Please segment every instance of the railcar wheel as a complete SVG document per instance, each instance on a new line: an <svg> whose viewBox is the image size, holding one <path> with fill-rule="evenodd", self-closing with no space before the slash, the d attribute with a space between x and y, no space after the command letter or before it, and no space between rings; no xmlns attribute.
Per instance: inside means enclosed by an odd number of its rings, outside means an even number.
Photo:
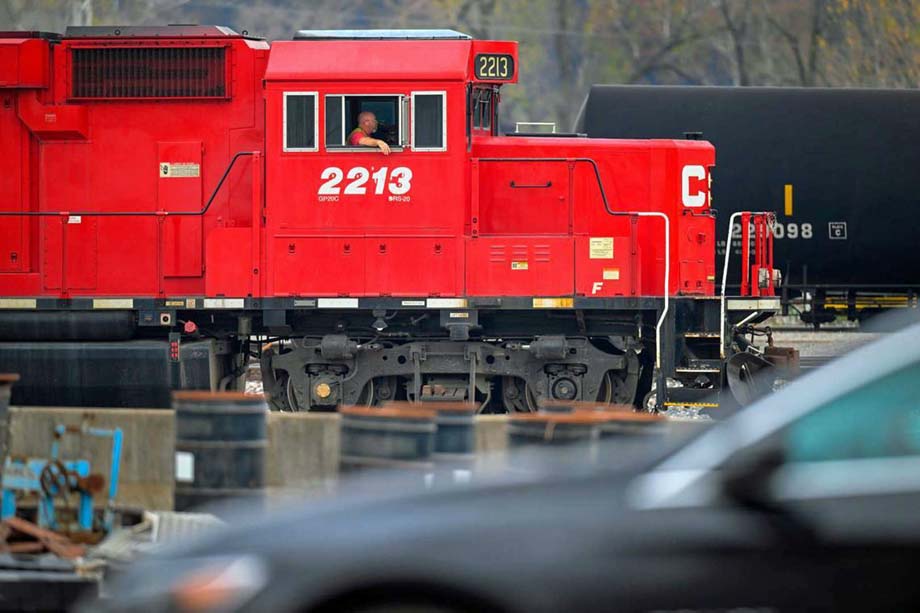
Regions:
<svg viewBox="0 0 920 613"><path fill-rule="evenodd" d="M290 377L288 371L273 368L273 357L280 354L282 348L277 341L263 346L260 358L260 368L263 387L263 392L267 394L271 410L286 412L296 411L297 409L289 403L287 390Z"/></svg>
<svg viewBox="0 0 920 613"><path fill-rule="evenodd" d="M652 388L644 397L641 407L642 410L649 413L657 413L657 399L656 390Z"/></svg>
<svg viewBox="0 0 920 613"><path fill-rule="evenodd" d="M363 388L356 401L354 406L372 406L375 402L375 389L376 387L374 379L371 379Z"/></svg>
<svg viewBox="0 0 920 613"><path fill-rule="evenodd" d="M273 371L269 368L270 375L275 383L276 387L284 391L284 393L275 393L269 392L269 403L272 410L289 412L297 410L291 406L288 401L287 392L289 377L287 371ZM265 371L263 371L263 390L269 391L269 386L265 384Z"/></svg>
<svg viewBox="0 0 920 613"><path fill-rule="evenodd" d="M527 385L523 380L516 377L506 376L502 378L502 404L504 409L507 413L526 412L531 412L535 410L535 404L532 398L532 393Z"/></svg>
<svg viewBox="0 0 920 613"><path fill-rule="evenodd" d="M367 404L377 406L397 399L397 395L399 388L399 379L395 376L385 376L372 379L370 383L372 385L371 392L372 392L368 398ZM365 396L364 391L361 396Z"/></svg>
<svg viewBox="0 0 920 613"><path fill-rule="evenodd" d="M275 371L281 374L284 380L284 386L285 392L281 400L284 408L278 409L283 411L298 412L304 412L313 411L314 407L310 403L304 394L304 390L294 384L293 378L288 377L286 371ZM371 406L379 404L386 400L379 397L377 392L378 386L373 379L365 385L353 406ZM328 407L323 407L324 410L328 410Z"/></svg>
<svg viewBox="0 0 920 613"><path fill-rule="evenodd" d="M633 404L634 400L633 396L634 392L623 378L619 376L613 371L607 371L602 379L596 400L605 404Z"/></svg>
<svg viewBox="0 0 920 613"><path fill-rule="evenodd" d="M287 377L285 388L285 397L287 405L292 408L288 409L295 412L309 411L311 407L309 403L304 397L304 390L296 385L293 377Z"/></svg>

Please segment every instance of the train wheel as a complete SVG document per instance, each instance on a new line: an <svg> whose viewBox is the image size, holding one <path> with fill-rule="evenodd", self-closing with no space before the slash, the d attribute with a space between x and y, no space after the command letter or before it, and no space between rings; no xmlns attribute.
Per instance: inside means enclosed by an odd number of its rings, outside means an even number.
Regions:
<svg viewBox="0 0 920 613"><path fill-rule="evenodd" d="M528 391L525 382L517 377L506 376L501 378L502 390L502 404L504 409L507 413L526 412L530 411L527 404L527 395Z"/></svg>
<svg viewBox="0 0 920 613"><path fill-rule="evenodd" d="M633 404L634 398L635 390L631 388L623 378L619 376L613 371L607 371L602 380L597 396L596 401L608 404Z"/></svg>
<svg viewBox="0 0 920 613"><path fill-rule="evenodd" d="M366 404L373 405L380 405L397 399L399 387L399 380L397 376L386 376L373 379L369 384L371 387L369 399ZM361 395L365 396L367 389L367 385Z"/></svg>
<svg viewBox="0 0 920 613"><path fill-rule="evenodd" d="M265 371L263 371L263 384L264 390L269 396L269 405L271 410L286 412L297 410L290 406L287 399L287 389L289 377L286 371L273 371L269 370L270 376L275 382L276 387L281 389L283 393L274 393L270 391L270 387L266 383Z"/></svg>
<svg viewBox="0 0 920 613"><path fill-rule="evenodd" d="M279 343L270 343L262 348L260 359L260 368L263 387L263 392L268 394L270 410L288 412L298 410L289 404L287 391L290 378L286 370L276 370L271 363L280 348Z"/></svg>
<svg viewBox="0 0 920 613"><path fill-rule="evenodd" d="M311 409L309 402L304 396L304 390L295 384L293 377L286 377L285 398L286 403L289 408L287 410L295 412L308 411Z"/></svg>

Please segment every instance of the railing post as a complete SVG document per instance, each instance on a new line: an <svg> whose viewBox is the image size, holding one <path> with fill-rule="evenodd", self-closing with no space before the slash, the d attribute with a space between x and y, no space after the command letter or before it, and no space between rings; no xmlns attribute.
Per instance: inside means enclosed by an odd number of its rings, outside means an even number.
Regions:
<svg viewBox="0 0 920 613"><path fill-rule="evenodd" d="M741 263L742 267L741 272L741 279L740 296L747 296L751 294L750 272L750 231L751 215L748 211L741 214L741 244L742 250Z"/></svg>
<svg viewBox="0 0 920 613"><path fill-rule="evenodd" d="M255 150L252 154L252 189L251 256L251 274L250 291L253 298L262 296L263 279L264 275L262 270L261 243L263 224L263 196L262 153Z"/></svg>
<svg viewBox="0 0 920 613"><path fill-rule="evenodd" d="M764 216L765 226L765 264L768 268L769 272L769 282L767 290L765 294L771 296L776 295L775 290L776 282L774 266L774 256L773 252L774 246L774 237L773 226L774 218L773 214L769 213Z"/></svg>
<svg viewBox="0 0 920 613"><path fill-rule="evenodd" d="M480 160L474 157L471 161L471 205L470 228L470 236L476 239L479 235L480 196Z"/></svg>
<svg viewBox="0 0 920 613"><path fill-rule="evenodd" d="M761 296L760 280L763 256L763 243L761 230L762 220L762 216L758 214L753 214L752 219L754 234L754 263L751 274L751 295L757 297Z"/></svg>
<svg viewBox="0 0 920 613"><path fill-rule="evenodd" d="M68 259L67 261L68 237L68 227L69 213L63 212L60 217L61 223L61 270L60 293L60 298L69 298L69 293L67 287L68 280L67 275Z"/></svg>

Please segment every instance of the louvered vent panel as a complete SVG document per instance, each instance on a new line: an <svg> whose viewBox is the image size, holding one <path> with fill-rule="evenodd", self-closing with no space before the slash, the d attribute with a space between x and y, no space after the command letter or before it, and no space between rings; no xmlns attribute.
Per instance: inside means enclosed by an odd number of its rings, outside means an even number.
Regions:
<svg viewBox="0 0 920 613"><path fill-rule="evenodd" d="M174 47L146 48L105 48L73 49L72 60L72 99L176 98L223 98L227 96L226 73L226 48L202 47L184 48Z"/></svg>

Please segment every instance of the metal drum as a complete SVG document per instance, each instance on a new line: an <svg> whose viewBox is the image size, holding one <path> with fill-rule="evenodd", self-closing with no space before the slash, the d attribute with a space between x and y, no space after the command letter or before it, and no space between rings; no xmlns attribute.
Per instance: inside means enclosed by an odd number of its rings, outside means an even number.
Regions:
<svg viewBox="0 0 920 613"><path fill-rule="evenodd" d="M600 434L602 439L636 436L660 436L665 433L667 418L653 413L629 411L631 412L613 412L607 413L607 420L602 423L600 429Z"/></svg>
<svg viewBox="0 0 920 613"><path fill-rule="evenodd" d="M432 467L431 462L435 447L436 415L434 411L416 407L397 406L378 408L350 407L340 409L341 421L340 465L343 472L364 468L411 468L428 469Z"/></svg>
<svg viewBox="0 0 920 613"><path fill-rule="evenodd" d="M663 443L669 427L669 420L661 415L631 410L629 411L612 411L605 414L607 418L600 426L600 442L598 446L597 461L600 466L614 467L630 461L634 455L647 453L647 447L651 441Z"/></svg>
<svg viewBox="0 0 920 613"><path fill-rule="evenodd" d="M568 412L511 414L508 425L509 462L513 469L530 470L547 462L567 466L576 465L581 466L596 463L596 445L599 438L600 426L604 419L603 415L593 411ZM551 456L538 452L522 450L527 445L532 449L538 446L557 449Z"/></svg>
<svg viewBox="0 0 920 613"><path fill-rule="evenodd" d="M20 379L19 375L14 373L10 374L0 373L0 463L1 465L7 454L9 447L8 433L9 429L9 409L11 394L12 385Z"/></svg>
<svg viewBox="0 0 920 613"><path fill-rule="evenodd" d="M546 400L538 404L538 409L539 413L558 413L569 414L575 412L577 405L583 404L574 401L550 400Z"/></svg>
<svg viewBox="0 0 920 613"><path fill-rule="evenodd" d="M578 442L593 441L599 439L600 425L605 419L604 415L597 412L578 412L564 413L527 413L511 415L508 426L509 446L518 446L536 443L554 445L562 445Z"/></svg>
<svg viewBox="0 0 920 613"><path fill-rule="evenodd" d="M473 403L457 402L434 402L423 405L425 409L433 410L436 415L436 431L434 455L438 461L470 461L475 453L476 447L475 416L478 412L479 406Z"/></svg>
<svg viewBox="0 0 920 613"><path fill-rule="evenodd" d="M632 405L610 404L602 402L570 401L562 400L545 400L539 404L539 413L567 413L594 412L633 411Z"/></svg>
<svg viewBox="0 0 920 613"><path fill-rule="evenodd" d="M261 501L264 497L265 475L265 456L267 445L267 405L264 395L252 395L235 392L181 391L173 393L173 406L176 415L175 496L175 510L180 511L227 498L244 497Z"/></svg>

